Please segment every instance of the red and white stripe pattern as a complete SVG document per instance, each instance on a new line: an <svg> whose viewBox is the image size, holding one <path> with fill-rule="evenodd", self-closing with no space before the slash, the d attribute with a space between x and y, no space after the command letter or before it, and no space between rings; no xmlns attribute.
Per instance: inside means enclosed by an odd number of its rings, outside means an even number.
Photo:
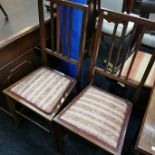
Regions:
<svg viewBox="0 0 155 155"><path fill-rule="evenodd" d="M116 98L108 93L102 91L94 87L89 87L86 91L75 103L60 116L60 119L83 131L87 134L94 137L100 141L111 146L111 147L116 148L120 137L120 135L124 121L125 116L127 108L127 103L122 99Z"/></svg>
<svg viewBox="0 0 155 155"><path fill-rule="evenodd" d="M25 100L29 103L33 105L38 108L47 113L50 113L53 109L69 85L71 80L60 73L59 72L42 67L38 69L24 79L22 80L18 83L11 87L9 91Z"/></svg>
<svg viewBox="0 0 155 155"><path fill-rule="evenodd" d="M144 52L138 51L138 53L137 54L134 62L129 75L129 80L137 82L140 82L145 71L148 65L149 61L151 57L151 54L146 53ZM148 77L145 83L145 86L149 87L153 87L153 86L155 79L155 62L154 65L153 65ZM126 76L131 62L133 57L133 54L132 54L125 63L124 67L123 68L122 75L120 76L124 77Z"/></svg>

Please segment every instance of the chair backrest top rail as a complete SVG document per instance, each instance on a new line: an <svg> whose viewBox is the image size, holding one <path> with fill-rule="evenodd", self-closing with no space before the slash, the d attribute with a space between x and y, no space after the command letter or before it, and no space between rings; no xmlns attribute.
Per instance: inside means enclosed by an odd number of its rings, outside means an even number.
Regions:
<svg viewBox="0 0 155 155"><path fill-rule="evenodd" d="M133 16L129 14L125 14L117 12L115 12L111 10L105 9L107 8L102 8L100 12L100 14L102 17L103 19L105 15L107 19L108 18L112 18L110 17L114 18L114 19L119 21L122 20L125 22L125 21L128 22L126 21L130 22L129 21L134 23L148 27L148 26L153 29L155 28L155 22L148 19L142 18L137 16Z"/></svg>

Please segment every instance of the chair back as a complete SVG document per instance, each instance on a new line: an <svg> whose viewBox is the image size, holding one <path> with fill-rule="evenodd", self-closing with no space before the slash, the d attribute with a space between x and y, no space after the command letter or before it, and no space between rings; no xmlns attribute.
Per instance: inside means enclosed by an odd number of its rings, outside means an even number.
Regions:
<svg viewBox="0 0 155 155"><path fill-rule="evenodd" d="M88 15L88 7L85 5L75 3L63 0L50 0L50 10L51 18L50 16L51 28L51 46L50 48L47 46L45 38L46 34L45 22L44 17L43 0L38 0L39 17L40 27L40 39L41 43L42 55L43 64L46 65L47 63L47 54L51 55L57 58L69 63L77 66L77 72L76 76L78 80L80 77L82 63L84 52L85 46L86 34ZM77 50L78 54L76 52L77 58L73 57L75 51L71 51L72 47L75 43L72 38L73 38L73 24L72 19L73 21L73 16L75 9L76 11L78 10L82 17L82 21L81 25L79 49ZM54 10L56 7L56 11ZM68 12L68 16L66 15Z"/></svg>
<svg viewBox="0 0 155 155"><path fill-rule="evenodd" d="M115 11L120 12L125 12L130 13L132 10L133 0L116 0L115 2L112 0L99 0L100 2L101 7Z"/></svg>
<svg viewBox="0 0 155 155"><path fill-rule="evenodd" d="M150 20L155 21L155 0L142 0L141 10L140 13L141 17L146 18ZM153 47L154 49L155 45L155 32L151 32L150 34L149 32L145 34L142 43L143 41L143 44L147 47L151 48ZM141 29L137 28L139 29L139 32L137 33L140 33Z"/></svg>
<svg viewBox="0 0 155 155"><path fill-rule="evenodd" d="M119 12L122 12L123 5L123 1L125 0L116 0L115 2L112 0L101 0L101 7L105 8Z"/></svg>
<svg viewBox="0 0 155 155"><path fill-rule="evenodd" d="M135 71L138 64L135 64L136 58L137 60L137 55L141 47L141 43L143 36L146 31L150 31L155 30L155 22L132 16L126 15L128 14L117 13L109 10L103 9L100 11L98 23L97 25L92 54L91 65L89 75L89 80L93 80L95 73L98 73L103 75L109 78L120 82L126 85L128 85L132 87L135 87L137 91L136 92L135 96L137 97L147 78L150 72L155 60L155 50L151 52L153 53L150 57L147 65L145 69L141 65L142 75L140 81L141 82L131 81L130 76L131 72ZM101 59L101 55L99 58L99 50L101 38L101 34L102 24L104 24L104 19L109 20L107 21L112 22L115 24L111 40L109 41L108 42L108 47L102 51L104 54L103 59L106 60L105 65L98 65L97 60L97 59ZM126 62L130 54L131 49L130 49L134 36L136 33L137 27L141 27L142 32L138 35L137 40L135 43L134 52L130 62L128 64L128 69L124 72L126 72L126 74L122 76L123 71L125 66L125 62ZM128 22L132 22L134 23L134 27L132 32L128 38L126 40L125 38ZM122 24L123 29L119 40L116 37L116 33L118 30L118 24ZM112 61L113 66L109 69L109 65ZM106 45L106 40L104 37L104 40L102 44ZM114 45L117 44L117 46ZM103 62L103 60L100 61ZM145 59L144 62L145 64ZM154 73L154 68L153 71Z"/></svg>
<svg viewBox="0 0 155 155"><path fill-rule="evenodd" d="M141 17L148 18L152 20L155 20L155 0L142 0L141 9L140 11Z"/></svg>

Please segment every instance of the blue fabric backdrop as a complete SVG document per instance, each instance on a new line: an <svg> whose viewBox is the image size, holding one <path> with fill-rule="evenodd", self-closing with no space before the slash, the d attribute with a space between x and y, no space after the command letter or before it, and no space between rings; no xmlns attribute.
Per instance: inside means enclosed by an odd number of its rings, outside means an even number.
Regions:
<svg viewBox="0 0 155 155"><path fill-rule="evenodd" d="M82 21L82 16L83 14L81 10L73 9L72 25L71 40L71 57L77 59L78 59L78 53L80 46L81 29ZM67 62L63 62L63 67L64 65L65 70L68 74L74 78L76 77L76 71L77 69L75 65L66 63ZM64 16L63 13L63 7L61 7L60 14L60 38L62 41L62 24L63 26L62 17ZM66 11L66 32L68 32L69 28L69 8L70 10L69 6ZM65 36L66 37L65 41L64 53L67 54L68 50L68 33L66 33ZM69 1L83 4L87 4L86 3L87 0L70 0Z"/></svg>

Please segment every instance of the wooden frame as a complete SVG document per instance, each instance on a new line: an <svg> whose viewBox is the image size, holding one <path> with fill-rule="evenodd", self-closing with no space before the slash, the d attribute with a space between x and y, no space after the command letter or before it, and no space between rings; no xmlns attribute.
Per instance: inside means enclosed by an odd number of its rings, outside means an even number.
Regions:
<svg viewBox="0 0 155 155"><path fill-rule="evenodd" d="M89 73L89 77L90 85L83 90L72 102L55 117L54 122L58 123L57 128L61 126L67 129L89 141L107 151L111 153L111 154L120 155L122 151L124 141L128 123L129 123L129 119L131 114L132 106L128 101L126 102L128 109L125 115L125 123L121 131L120 141L118 141L116 149L114 149L107 145L106 146L104 142L100 142L95 138L91 136L89 136L89 133L80 130L80 128L75 127L72 123L66 122L65 121L61 119L61 117L70 107L74 105L77 100L91 87L94 79L95 74L98 73L108 78L125 84L136 88L136 90L135 94L133 98L133 102L136 103L137 99L144 84L151 67L155 61L155 52L151 59L149 64L140 83L139 84L129 81L128 76L128 74L126 78L121 78L118 74L114 73L114 69L110 72L107 68L108 61L107 63L105 67L105 68L98 67L96 63L97 61L98 54L101 36L101 30L103 19L107 19L110 21L124 22L131 21L146 28L152 29L155 28L155 23L147 20L136 17L130 16L126 14L117 13L109 10L103 9L100 11L98 24L97 26L92 52L91 64ZM142 36L140 35L138 40L136 43L136 48L135 54L138 51L140 43ZM108 53L109 54L111 53L113 46L113 42ZM135 33L134 33L131 40L130 38L129 41L131 45L131 41ZM117 52L117 57L119 57L120 52ZM114 97L119 98L119 97L114 95ZM120 50L121 46L117 48ZM131 67L133 64L133 62L132 63L131 61ZM120 43L123 44L123 42ZM135 57L133 60L134 61Z"/></svg>

